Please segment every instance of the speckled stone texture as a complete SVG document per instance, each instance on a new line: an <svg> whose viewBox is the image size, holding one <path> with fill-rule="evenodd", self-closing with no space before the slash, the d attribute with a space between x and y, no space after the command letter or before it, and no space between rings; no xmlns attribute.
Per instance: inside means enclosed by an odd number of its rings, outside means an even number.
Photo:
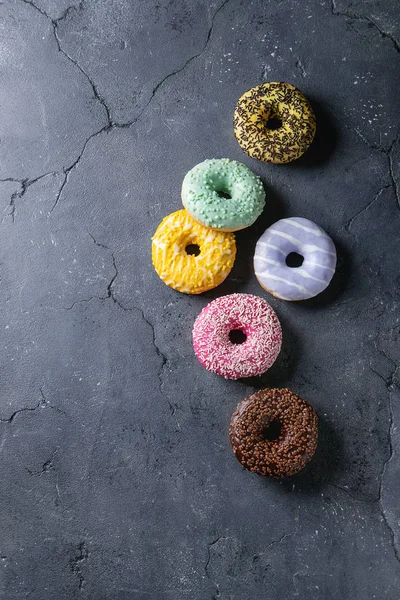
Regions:
<svg viewBox="0 0 400 600"><path fill-rule="evenodd" d="M6 0L0 3L0 280L1 379L0 412L1 481L0 597L5 600L241 600L295 598L302 600L398 600L400 585L400 428L399 261L400 209L399 73L400 35L397 0L270 0ZM255 226L237 234L238 256L232 273L220 287L200 297L183 296L165 286L151 267L151 236L165 215L181 208L180 189L185 172L204 159L226 157L245 162L263 180L270 200ZM289 387L316 407L320 420L320 446L305 471L283 482L267 481L241 469L230 448L228 428L231 415L239 401L260 387ZM194 357L190 333L195 319L205 304L220 294L246 292L268 298L283 324L282 355L264 377L248 381L227 381L206 371ZM316 221L333 238L339 253L338 271L328 289L319 297L299 304L275 300L258 286L251 264L256 240L273 221L297 215ZM317 117L317 137L301 160L286 166L265 165L245 156L234 139L232 119L235 102L246 90L267 80L285 80L300 88L311 101Z"/></svg>

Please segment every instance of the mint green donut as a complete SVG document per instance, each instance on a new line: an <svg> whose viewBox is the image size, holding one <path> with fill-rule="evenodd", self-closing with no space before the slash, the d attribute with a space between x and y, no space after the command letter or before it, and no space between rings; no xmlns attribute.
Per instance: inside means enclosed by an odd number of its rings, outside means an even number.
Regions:
<svg viewBox="0 0 400 600"><path fill-rule="evenodd" d="M227 158L221 159L209 159L197 165L186 174L182 186L182 200L186 209L195 220L208 227L225 231L235 231L252 225L261 213L265 204L265 192L261 180L248 167L241 163ZM221 196L217 193L229 194L229 198Z"/></svg>

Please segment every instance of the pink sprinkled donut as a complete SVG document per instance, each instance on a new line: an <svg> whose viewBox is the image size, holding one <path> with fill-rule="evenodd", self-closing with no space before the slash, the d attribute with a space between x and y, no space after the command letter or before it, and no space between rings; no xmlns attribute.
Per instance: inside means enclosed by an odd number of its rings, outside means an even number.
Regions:
<svg viewBox="0 0 400 600"><path fill-rule="evenodd" d="M218 298L207 305L196 319L193 330L193 343L195 354L202 365L207 369L229 379L235 379L260 375L270 368L275 361L280 351L282 338L281 326L276 314L269 304L262 298L248 294L241 294L237 293Z"/></svg>

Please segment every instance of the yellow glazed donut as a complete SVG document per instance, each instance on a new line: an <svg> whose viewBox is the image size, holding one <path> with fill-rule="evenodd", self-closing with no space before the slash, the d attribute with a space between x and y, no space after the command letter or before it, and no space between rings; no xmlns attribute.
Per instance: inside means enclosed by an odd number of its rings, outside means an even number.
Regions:
<svg viewBox="0 0 400 600"><path fill-rule="evenodd" d="M231 270L236 256L236 246L234 234L212 230L194 221L185 210L180 210L165 217L158 227L152 239L152 259L156 272L166 285L180 292L191 294L198 294L214 288L224 281ZM191 253L197 251L197 255Z"/></svg>
<svg viewBox="0 0 400 600"><path fill-rule="evenodd" d="M267 162L278 164L288 163L298 158L307 150L313 139L316 128L316 120L310 104L303 94L292 85L282 82L268 82L251 89L241 96L236 106L234 114L234 129L235 137L245 153L254 158Z"/></svg>

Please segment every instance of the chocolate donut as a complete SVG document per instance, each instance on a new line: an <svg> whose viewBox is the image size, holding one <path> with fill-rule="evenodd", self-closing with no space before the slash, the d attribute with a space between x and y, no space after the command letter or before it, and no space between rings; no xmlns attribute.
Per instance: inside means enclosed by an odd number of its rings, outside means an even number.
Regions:
<svg viewBox="0 0 400 600"><path fill-rule="evenodd" d="M232 416L229 431L230 439L235 456L246 469L264 476L279 478L291 475L301 470L311 458L316 450L318 437L318 417L312 406L289 389L279 389L273 388L259 391L247 397L240 403Z"/></svg>

